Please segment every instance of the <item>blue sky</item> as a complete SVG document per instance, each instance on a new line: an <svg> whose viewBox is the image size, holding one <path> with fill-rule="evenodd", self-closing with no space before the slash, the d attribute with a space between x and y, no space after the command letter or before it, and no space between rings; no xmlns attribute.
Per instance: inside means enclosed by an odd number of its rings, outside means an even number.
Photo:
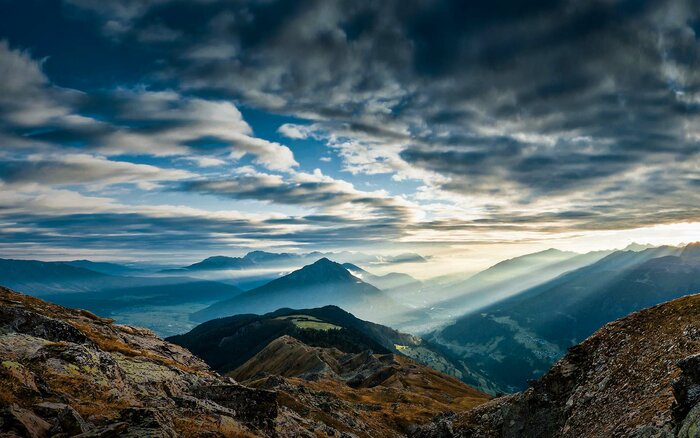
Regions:
<svg viewBox="0 0 700 438"><path fill-rule="evenodd" d="M697 240L700 178L700 20L697 0L646 2L498 1L483 5L447 0L438 2L141 0L106 2L94 0L0 1L0 251L7 256L29 258L157 259L176 252L176 259L193 260L209 254L239 254L253 248L284 251L351 250L388 254L412 251L432 256L432 270L483 266L503 258L553 246L581 251L627 245L633 240L661 244Z"/></svg>

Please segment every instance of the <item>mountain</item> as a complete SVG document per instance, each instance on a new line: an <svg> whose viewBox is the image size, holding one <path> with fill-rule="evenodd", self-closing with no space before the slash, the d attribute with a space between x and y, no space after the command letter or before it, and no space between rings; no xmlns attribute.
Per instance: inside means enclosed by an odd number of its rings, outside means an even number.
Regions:
<svg viewBox="0 0 700 438"><path fill-rule="evenodd" d="M422 312L413 312L405 316L406 321L399 328L409 331L423 334L448 324L466 313L475 311L488 305L517 294L529 288L550 280L564 273L593 263L606 256L609 252L599 251L581 254L553 249L526 255L503 261L466 279L456 280L448 278L443 281L429 281L424 284L421 295L424 301L421 307L429 309L427 319Z"/></svg>
<svg viewBox="0 0 700 438"><path fill-rule="evenodd" d="M454 284L445 289L441 295L449 295L449 299L442 301L436 305L459 311L466 309L474 309L492 303L523 290L554 278L564 273L590 264L606 256L608 252L593 252L585 254L580 254L552 249L547 250L506 260L476 274L460 284Z"/></svg>
<svg viewBox="0 0 700 438"><path fill-rule="evenodd" d="M217 301L235 296L243 291L232 285L180 276L162 277L138 277L109 275L61 262L47 262L31 260L20 260L0 259L0 284L65 306L84 308L97 313L109 315L120 321L146 326L162 334L169 335L190 329L193 325L189 320L189 314Z"/></svg>
<svg viewBox="0 0 700 438"><path fill-rule="evenodd" d="M86 311L68 309L0 287L0 434L9 437L79 436L84 437L260 437L355 436L360 438L405 436L420 425L450 411L466 409L484 402L487 397L456 380L421 366L405 358L391 355L351 354L345 362L345 356L332 350L327 357L340 359L343 376L354 375L355 379L333 378L306 379L273 375L240 384L230 377L221 376L185 349L160 339L147 330L119 324ZM277 363L279 373L292 376L296 360L314 362L305 352L319 351L286 337L274 342L254 360L261 363L270 352L289 358L289 362ZM279 344L289 342L289 348Z"/></svg>
<svg viewBox="0 0 700 438"><path fill-rule="evenodd" d="M281 407L291 409L298 406L305 406L305 418L317 421L348 423L359 421L371 426L371 436L404 436L415 428L416 423L425 423L433 419L436 412L441 413L467 409L484 403L490 397L471 388L458 380L421 365L406 357L394 354L373 354L368 351L357 353L346 353L333 348L311 347L293 337L283 336L271 342L267 347L229 375L248 386L276 390L286 394L279 399ZM348 410L362 399L362 405L370 408ZM346 416L349 411L353 413L351 419ZM333 408L330 412L328 406L331 402Z"/></svg>
<svg viewBox="0 0 700 438"><path fill-rule="evenodd" d="M63 262L68 265L93 271L109 275L135 275L144 273L143 269L138 267L106 262L96 262L88 260L73 260L74 261Z"/></svg>
<svg viewBox="0 0 700 438"><path fill-rule="evenodd" d="M401 336L391 333L383 334L369 323L361 320L335 306L328 306L320 308L299 310L282 309L263 315L238 315L212 320L199 325L186 334L169 337L168 341L181 345L201 357L216 370L223 373L231 371L242 364L264 348L272 341L280 336L289 335L315 346L331 347L350 352L370 350L382 353L387 353L395 349L393 342Z"/></svg>
<svg viewBox="0 0 700 438"><path fill-rule="evenodd" d="M274 280L262 286L240 294L228 300L216 303L192 315L195 321L204 321L218 317L246 313L266 313L283 307L302 308L327 305L338 305L367 318L374 318L387 315L401 308L399 304L387 297L382 291L352 275L338 263L322 258L315 262L280 278Z"/></svg>
<svg viewBox="0 0 700 438"><path fill-rule="evenodd" d="M655 245L649 244L641 244L634 242L632 242L623 249L623 251L641 251L655 247Z"/></svg>
<svg viewBox="0 0 700 438"><path fill-rule="evenodd" d="M604 326L583 342L574 347L543 376L523 392L496 399L477 408L442 418L431 424L419 427L410 436L417 438L472 437L572 438L577 437L697 437L700 424L700 294L674 300L633 314Z"/></svg>
<svg viewBox="0 0 700 438"><path fill-rule="evenodd" d="M691 293L700 291L700 264L698 259L682 255L682 249L674 247L658 247L639 252L618 251L588 266L572 271L499 302L457 319L455 323L437 331L428 338L450 351L505 392L521 389L528 380L539 376L564 354L567 348L584 339L604 324L634 311Z"/></svg>
<svg viewBox="0 0 700 438"><path fill-rule="evenodd" d="M270 265L283 263L296 262L302 257L298 255L289 253L272 253L261 251L248 252L244 257L212 256L200 262L187 266L181 269L194 271L201 270L217 270L228 269L232 270L249 269L266 265Z"/></svg>
<svg viewBox="0 0 700 438"><path fill-rule="evenodd" d="M382 265L389 264L414 263L424 263L428 261L422 256L415 253L407 253L391 256L370 255L345 251L334 253L315 252L298 254L292 253L274 253L263 251L252 251L241 257L213 256L196 263L177 269L171 269L167 271L205 271L228 270L241 270L257 268L279 268L299 266L311 263L321 258L331 258L350 263L361 263Z"/></svg>
<svg viewBox="0 0 700 438"><path fill-rule="evenodd" d="M459 363L452 363L434 350L431 345L417 337L403 333L382 325L362 320L336 306L326 306L321 308L307 309L282 309L263 315L238 315L208 321L199 325L187 333L170 337L168 341L181 345L205 360L211 367L222 373L230 372L244 363L266 347L270 342L282 336L291 336L313 347L333 348L348 353L357 353L368 350L381 354L398 353L445 373L461 378L467 373Z"/></svg>
<svg viewBox="0 0 700 438"><path fill-rule="evenodd" d="M352 263L343 263L342 266L348 270L354 276L386 292L393 289L402 288L409 288L411 289L422 286L423 283L407 274L394 272L381 275L376 275L369 272Z"/></svg>
<svg viewBox="0 0 700 438"><path fill-rule="evenodd" d="M109 279L108 275L83 268L60 262L46 262L31 260L0 259L0 282L6 286L32 293L39 292L46 294L52 293L77 292L87 292L91 291L102 282Z"/></svg>

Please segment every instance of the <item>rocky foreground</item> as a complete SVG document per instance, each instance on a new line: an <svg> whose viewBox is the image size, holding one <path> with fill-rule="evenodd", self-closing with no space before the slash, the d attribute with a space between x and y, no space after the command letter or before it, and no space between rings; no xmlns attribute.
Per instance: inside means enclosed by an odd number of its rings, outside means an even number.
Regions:
<svg viewBox="0 0 700 438"><path fill-rule="evenodd" d="M700 295L689 296L638 312L607 325L576 347L526 391L489 401L485 395L452 378L396 354L345 353L333 348L312 347L290 336L280 337L226 377L216 373L186 349L167 342L145 330L117 324L86 311L66 309L0 287L0 437L217 437L279 436L284 437L376 437L411 436L419 438L454 437L700 437Z"/></svg>
<svg viewBox="0 0 700 438"><path fill-rule="evenodd" d="M691 295L638 312L606 325L582 343L572 348L549 372L523 392L500 398L458 415L448 415L414 432L416 438L453 437L677 437L688 438L700 436L700 295Z"/></svg>
<svg viewBox="0 0 700 438"><path fill-rule="evenodd" d="M183 348L160 339L147 330L117 324L86 311L68 309L0 287L0 437L181 437L247 437L251 436L310 437L353 437L404 436L443 411L467 409L488 400L487 396L472 389L457 380L419 365L407 358L366 353L348 356L333 350L324 358L339 367L336 373L315 357L318 351L291 338L281 338L272 350L287 342L295 348L284 348L288 359L301 361L297 372L292 372L293 362L284 362L287 371L277 370L273 362L264 363L266 353L258 356L240 374L251 386L241 385L232 378L216 374L202 361Z"/></svg>

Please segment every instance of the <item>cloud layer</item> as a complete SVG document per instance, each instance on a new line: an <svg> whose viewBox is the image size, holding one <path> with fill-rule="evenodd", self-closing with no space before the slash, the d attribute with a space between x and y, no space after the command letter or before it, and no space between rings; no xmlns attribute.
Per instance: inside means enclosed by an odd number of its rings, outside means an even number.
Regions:
<svg viewBox="0 0 700 438"><path fill-rule="evenodd" d="M45 63L62 61L35 57L29 49L13 44L13 35L0 33L0 180L4 191L2 216L15 240L69 246L75 230L89 223L98 231L106 218L118 229L136 230L133 241L119 233L131 246L152 239L160 245L176 234L217 247L224 241L234 247L265 240L279 245L344 246L384 240L406 245L467 243L504 233L513 241L600 230L619 230L700 219L700 50L700 2L696 0L629 1L625 0L554 0L477 2L405 0L214 1L132 0L121 2L63 0L59 20L97 21L95 35L118 49L156 60L153 70L135 82L115 79L83 91L61 87L46 72ZM51 209L28 201L56 195L72 207ZM153 201L154 192L173 202L194 203L196 212ZM96 230L93 245L113 240ZM244 219L228 222L219 218L223 211ZM309 157L315 144L325 145L325 153ZM251 108L262 113L247 121L243 114ZM252 127L265 126L265 136Z"/></svg>

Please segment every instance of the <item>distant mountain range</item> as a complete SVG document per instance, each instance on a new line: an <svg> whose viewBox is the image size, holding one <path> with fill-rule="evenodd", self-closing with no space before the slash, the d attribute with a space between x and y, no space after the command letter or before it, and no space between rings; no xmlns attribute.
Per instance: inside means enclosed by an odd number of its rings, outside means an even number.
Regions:
<svg viewBox="0 0 700 438"><path fill-rule="evenodd" d="M213 256L196 263L177 269L171 269L167 271L206 271L229 270L241 270L257 268L270 268L274 267L283 268L293 266L302 266L313 262L321 258L328 258L341 261L376 265L389 264L412 263L424 263L428 260L416 253L406 253L393 256L381 256L347 252L330 253L314 252L298 254L294 253L276 253L261 251L252 251L241 257Z"/></svg>
<svg viewBox="0 0 700 438"><path fill-rule="evenodd" d="M352 263L343 263L342 266L348 270L351 274L365 282L370 284L380 289L390 297L405 305L416 306L420 306L425 302L426 298L423 293L424 283L407 274L403 273L392 272L382 275L376 275Z"/></svg>
<svg viewBox="0 0 700 438"><path fill-rule="evenodd" d="M384 292L352 275L348 270L341 265L326 258L322 258L311 264L257 288L247 291L229 299L214 304L193 314L193 320L204 321L217 317L248 313L267 313L283 307L300 308L328 305L336 305L347 309L363 317L374 319L400 311L402 305L389 298Z"/></svg>
<svg viewBox="0 0 700 438"><path fill-rule="evenodd" d="M65 306L82 308L95 312L116 317L131 323L149 327L162 334L172 334L178 330L189 329L193 325L187 320L190 313L211 303L237 295L243 291L232 285L181 276L155 276L143 277L111 275L76 266L71 262L46 262L30 260L0 259L0 284ZM84 261L78 261L79 266L95 266L111 270L112 266Z"/></svg>
<svg viewBox="0 0 700 438"><path fill-rule="evenodd" d="M604 324L634 311L695 292L700 292L700 259L698 255L700 245L694 244L684 248L672 247L652 248L640 251L617 251L590 265L574 270L459 318L455 323L437 331L429 338L451 352L504 391L522 389L527 381L538 377L565 353L566 349L587 337Z"/></svg>
<svg viewBox="0 0 700 438"><path fill-rule="evenodd" d="M142 275L147 272L147 266L141 267L108 262L98 262L82 259L84 260L76 260L65 262L57 262L62 263L76 267L87 269L92 271L110 275Z"/></svg>
<svg viewBox="0 0 700 438"><path fill-rule="evenodd" d="M401 329L419 333L425 333L450 323L460 316L517 294L527 289L552 279L564 273L590 264L608 255L611 251L599 251L581 254L553 249L543 251L514 258L503 261L465 279L439 279L426 281L421 288L421 307L405 315L406 322L401 325Z"/></svg>

